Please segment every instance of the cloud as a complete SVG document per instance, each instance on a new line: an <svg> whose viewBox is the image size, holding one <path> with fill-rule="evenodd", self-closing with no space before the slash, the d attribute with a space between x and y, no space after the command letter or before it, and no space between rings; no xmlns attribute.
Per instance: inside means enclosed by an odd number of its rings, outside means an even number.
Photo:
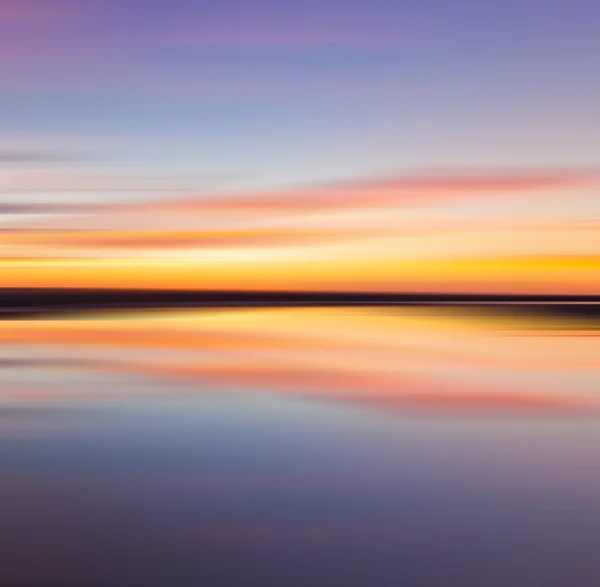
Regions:
<svg viewBox="0 0 600 587"><path fill-rule="evenodd" d="M185 174L175 174L156 171L139 172L107 170L93 170L55 169L51 170L37 169L16 171L12 169L0 171L0 193L37 194L46 194L118 192L143 193L184 191L188 192L209 186L214 187L216 182L221 180L221 177L193 173ZM2 153L0 149L0 163L2 160Z"/></svg>
<svg viewBox="0 0 600 587"><path fill-rule="evenodd" d="M20 245L64 248L101 250L110 249L126 249L132 252L151 249L166 250L184 248L256 246L270 246L308 243L316 241L329 241L339 239L378 235L378 231L367 231L336 229L321 230L299 229L280 229L262 228L258 229L175 231L144 230L137 231L115 230L84 231L70 230L0 230L3 235L2 241L4 245ZM0 206L0 212L19 213L18 205L13 209ZM74 207L65 206L65 211L74 212ZM41 205L37 212L45 210ZM53 210L57 212L60 207Z"/></svg>
<svg viewBox="0 0 600 587"><path fill-rule="evenodd" d="M193 198L165 201L147 206L155 209L223 210L304 211L328 209L365 208L387 206L413 206L423 202L479 197L499 197L523 192L532 193L576 187L589 183L599 183L600 172L576 171L552 172L496 172L475 172L444 174L419 174L350 181L327 185L250 194L223 196L211 199L204 196L198 199Z"/></svg>
<svg viewBox="0 0 600 587"><path fill-rule="evenodd" d="M583 170L549 171L471 171L447 173L422 173L343 181L326 184L242 193L210 192L215 186L232 178L197 174L168 174L157 172L130 172L71 170L34 170L23 171L0 170L0 194L109 193L147 193L150 199L152 193L172 193L172 197L155 200L100 204L90 204L90 212L105 207L115 212L131 213L142 212L211 212L272 212L279 213L400 206L413 206L432 201L458 200L466 198L497 198L522 193L534 193L580 187L587 184L594 185L600 183L600 172ZM64 213L68 204L47 202L42 205L4 202L2 206L7 210L12 208L20 213L46 211L51 213L56 205ZM6 151L6 158L51 158L55 155L34 152ZM176 193L194 193L199 189L203 190L201 194L182 197ZM73 207L79 211L85 208L85 203L73 202Z"/></svg>
<svg viewBox="0 0 600 587"><path fill-rule="evenodd" d="M502 228L478 215L479 228L452 212L452 204L462 199L519 200L555 191L568 195L570 188L599 184L595 172L563 171L440 173L396 176L242 194L222 194L216 190L195 196L151 199L150 192L144 201L59 205L31 204L31 213L63 212L63 218L24 219L3 232L0 254L7 259L20 259L17 269L7 272L4 284L49 286L60 283L72 286L135 287L209 288L356 291L423 291L489 293L593 293L596 261L591 255L595 225L590 226L585 239L570 232L540 232L540 226ZM85 176L79 187L111 189L121 177L103 174L99 183L89 174L52 177L71 188ZM0 209L8 215L25 211L14 204ZM137 183L141 178L128 175L132 191L146 187ZM49 262L50 257L68 259L73 262ZM457 230L468 231L457 239ZM153 181L146 181L146 186L157 187ZM574 226L571 218L563 228Z"/></svg>
<svg viewBox="0 0 600 587"><path fill-rule="evenodd" d="M74 201L0 202L0 212L6 215L63 215L59 218L13 221L11 231L4 230L4 243L36 247L53 246L62 251L88 251L127 250L133 252L224 247L282 247L286 245L319 245L336 241L354 242L357 246L366 240L415 236L432 237L481 231L481 218L460 220L442 212L432 219L413 219L389 214L389 209L408 210L472 199L515 199L578 187L585 184L598 185L598 174L592 171L504 172L421 173L243 193L227 193L214 189L218 180L200 176L79 170L60 171L0 171L0 193L13 194L88 194L87 200ZM511 233L544 228L539 222L519 223L519 218L504 220L504 224L492 218L487 228ZM129 193L148 194L140 201L121 201ZM564 225L549 225L558 228L575 228L583 224L564 221ZM203 183L203 193L183 197L179 195L196 189ZM358 221L359 216L369 213L369 218ZM173 192L169 198L163 196L164 192ZM588 229L598 230L593 223Z"/></svg>
<svg viewBox="0 0 600 587"><path fill-rule="evenodd" d="M90 205L65 204L51 203L46 204L40 203L22 203L0 203L0 214L13 215L23 215L67 214L86 212L90 213L94 208ZM5 232L7 229L0 228L0 232ZM22 234L26 234L25 230Z"/></svg>
<svg viewBox="0 0 600 587"><path fill-rule="evenodd" d="M0 147L0 164L10 164L49 163L66 162L79 161L85 158L71 153L28 149L10 148L4 148Z"/></svg>

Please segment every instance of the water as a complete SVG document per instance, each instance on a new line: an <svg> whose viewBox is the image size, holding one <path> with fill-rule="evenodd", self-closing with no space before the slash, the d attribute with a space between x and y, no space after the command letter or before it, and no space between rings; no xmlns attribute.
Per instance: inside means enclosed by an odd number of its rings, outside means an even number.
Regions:
<svg viewBox="0 0 600 587"><path fill-rule="evenodd" d="M600 345L595 326L571 320L466 310L365 308L244 309L240 310L134 312L0 323L0 586L72 585L146 587L353 586L596 587L600 584L600 420Z"/></svg>

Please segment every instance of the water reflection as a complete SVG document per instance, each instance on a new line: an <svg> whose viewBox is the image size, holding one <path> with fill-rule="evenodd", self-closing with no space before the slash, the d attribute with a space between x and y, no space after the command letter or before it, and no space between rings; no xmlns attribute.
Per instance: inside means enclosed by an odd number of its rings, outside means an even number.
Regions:
<svg viewBox="0 0 600 587"><path fill-rule="evenodd" d="M509 314L433 309L280 308L272 309L123 313L95 315L64 320L28 320L0 323L0 339L11 346L4 349L4 365L18 377L26 374L19 397L27 396L34 369L18 370L18 361L39 362L45 397L65 390L65 378L73 377L74 369L139 376L139 381L167 380L194 388L250 388L325 398L412 405L464 406L523 407L595 410L598 399L595 393L600 364L597 330L574 321L514 316Z"/></svg>
<svg viewBox="0 0 600 587"><path fill-rule="evenodd" d="M311 308L295 309L115 313L66 319L1 322L0 409L0 585L21 585L241 586L478 586L596 587L600 580L597 552L600 545L600 458L598 329L572 321L474 311Z"/></svg>

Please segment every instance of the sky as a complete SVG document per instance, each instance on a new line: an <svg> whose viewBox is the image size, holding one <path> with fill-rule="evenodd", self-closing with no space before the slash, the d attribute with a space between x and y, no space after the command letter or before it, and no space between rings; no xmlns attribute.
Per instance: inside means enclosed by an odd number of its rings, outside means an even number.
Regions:
<svg viewBox="0 0 600 587"><path fill-rule="evenodd" d="M0 0L0 204L4 273L0 285L117 285L126 281L105 279L114 267L130 266L142 256L149 268L134 279L150 287L166 282L185 287L249 286L248 274L265 273L252 287L386 289L450 289L519 291L589 293L598 287L600 128L597 103L600 96L600 8L591 2L556 0L508 0L502 3L374 0L267 1L115 0ZM56 231L51 243L34 231ZM282 277L291 260L297 276ZM190 267L203 275L191 280Z"/></svg>

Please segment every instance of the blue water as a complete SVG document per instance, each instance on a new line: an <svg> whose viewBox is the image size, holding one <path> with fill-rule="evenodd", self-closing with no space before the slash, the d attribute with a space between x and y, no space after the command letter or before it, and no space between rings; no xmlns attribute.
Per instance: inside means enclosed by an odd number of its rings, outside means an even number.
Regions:
<svg viewBox="0 0 600 587"><path fill-rule="evenodd" d="M205 395L136 402L69 404L13 410L10 427L4 426L0 447L0 576L2 585L121 585L146 587L189 586L379 586L514 585L595 587L599 584L600 508L600 427L595 419L499 417L425 417L351 405L254 394Z"/></svg>
<svg viewBox="0 0 600 587"><path fill-rule="evenodd" d="M76 327L67 322L5 323L6 328L31 330L20 346L0 346L0 499L0 587L596 587L600 586L600 423L596 392L600 387L593 336L541 331L527 337L504 329L458 321L456 337L445 319L397 323L363 311L311 318L312 314L261 313L195 316L191 325L185 320L135 322L150 329L123 341L120 318L80 323L87 335L60 345L57 337ZM488 385L528 398L525 404L508 395L487 405ZM281 351L269 336L254 337L286 327ZM328 332L321 328L323 319L337 320ZM172 361L179 361L186 369L182 380ZM475 395L461 397L462 384ZM413 400L433 393L423 404Z"/></svg>

